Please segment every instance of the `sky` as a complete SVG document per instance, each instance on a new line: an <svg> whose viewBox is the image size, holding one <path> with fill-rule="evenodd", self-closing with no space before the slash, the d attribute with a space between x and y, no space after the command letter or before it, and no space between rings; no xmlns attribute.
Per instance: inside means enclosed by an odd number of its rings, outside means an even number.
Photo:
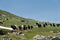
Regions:
<svg viewBox="0 0 60 40"><path fill-rule="evenodd" d="M48 22L60 23L60 0L0 0L0 10L4 10L16 15L19 16L26 18L34 19L37 20L41 21Z"/></svg>

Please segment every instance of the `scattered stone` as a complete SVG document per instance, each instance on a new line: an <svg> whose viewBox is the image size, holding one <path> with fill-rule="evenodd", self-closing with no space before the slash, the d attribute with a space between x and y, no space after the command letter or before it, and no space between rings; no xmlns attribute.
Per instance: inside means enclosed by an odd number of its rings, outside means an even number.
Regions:
<svg viewBox="0 0 60 40"><path fill-rule="evenodd" d="M33 37L33 40L60 40L60 37L54 36L43 36L37 35Z"/></svg>
<svg viewBox="0 0 60 40"><path fill-rule="evenodd" d="M12 39L5 35L3 36L2 36L1 40L12 40Z"/></svg>
<svg viewBox="0 0 60 40"><path fill-rule="evenodd" d="M37 35L33 37L33 40L45 40L48 39L44 37L46 36L44 36Z"/></svg>

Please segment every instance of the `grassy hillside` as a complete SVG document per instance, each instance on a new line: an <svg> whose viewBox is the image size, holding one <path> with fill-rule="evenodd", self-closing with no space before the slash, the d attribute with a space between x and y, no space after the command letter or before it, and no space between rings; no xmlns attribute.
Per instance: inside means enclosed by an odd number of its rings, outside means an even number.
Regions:
<svg viewBox="0 0 60 40"><path fill-rule="evenodd" d="M5 21L2 25L1 23L0 25L6 26L9 26L13 24L18 25L23 25L21 24L26 25L31 24L29 25L34 25L36 21L34 20L21 17L15 15L5 11L1 10L0 9L0 13L1 17L0 15L0 20ZM25 22L22 22L23 21Z"/></svg>
<svg viewBox="0 0 60 40"><path fill-rule="evenodd" d="M37 21L33 20L34 19L29 19L17 16L13 14L12 14L9 12L2 10L0 10L0 21L4 22L3 23L2 25L0 22L0 26L10 27L9 26L14 24L15 25L19 25L17 26L22 25L33 25L34 26ZM19 36L12 34L8 34L10 35L6 34L14 40L20 40L20 36ZM1 36L0 34L0 40L1 38L2 34Z"/></svg>
<svg viewBox="0 0 60 40"><path fill-rule="evenodd" d="M38 21L31 19L29 19L17 16L13 14L11 14L11 13L6 11L0 10L0 21L3 21L3 24L0 24L1 27L1 25L4 26L8 27L13 24L20 26L18 25L31 25L35 27L35 23ZM38 35L51 36L60 36L60 34L57 33L58 32L60 32L60 27L52 27L48 25L48 26L44 28L45 27L38 28L34 28L30 30L21 31L26 35L23 37L27 39L25 40L32 40L34 36L38 34ZM11 33L9 34L5 34L7 35L14 40L22 40L20 35L16 35ZM40 24L44 24L44 22L40 22ZM55 33L51 33L50 31L54 31ZM2 36L3 35L0 35L0 40ZM48 22L47 22L48 24L50 23Z"/></svg>

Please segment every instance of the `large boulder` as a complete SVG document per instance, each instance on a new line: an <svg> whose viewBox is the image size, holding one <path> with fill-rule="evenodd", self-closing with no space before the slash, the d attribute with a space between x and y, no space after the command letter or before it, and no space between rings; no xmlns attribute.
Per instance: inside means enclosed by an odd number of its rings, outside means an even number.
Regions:
<svg viewBox="0 0 60 40"><path fill-rule="evenodd" d="M55 37L50 40L60 40L60 38L59 37Z"/></svg>
<svg viewBox="0 0 60 40"><path fill-rule="evenodd" d="M50 40L49 37L37 35L33 37L33 40Z"/></svg>

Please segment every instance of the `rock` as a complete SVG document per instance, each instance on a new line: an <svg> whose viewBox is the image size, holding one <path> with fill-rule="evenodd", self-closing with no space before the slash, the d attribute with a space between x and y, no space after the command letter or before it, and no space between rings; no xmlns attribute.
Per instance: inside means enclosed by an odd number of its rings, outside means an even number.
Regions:
<svg viewBox="0 0 60 40"><path fill-rule="evenodd" d="M50 40L60 40L60 38L59 37L55 37Z"/></svg>
<svg viewBox="0 0 60 40"><path fill-rule="evenodd" d="M44 36L37 35L33 37L33 40L48 40L48 38Z"/></svg>
<svg viewBox="0 0 60 40"><path fill-rule="evenodd" d="M2 36L1 40L12 40L12 39L5 35L3 36Z"/></svg>
<svg viewBox="0 0 60 40"><path fill-rule="evenodd" d="M20 36L21 40L26 40L26 38L24 34L20 34Z"/></svg>
<svg viewBox="0 0 60 40"><path fill-rule="evenodd" d="M33 37L33 40L38 40L36 39L40 38L40 35L37 35Z"/></svg>
<svg viewBox="0 0 60 40"><path fill-rule="evenodd" d="M60 40L60 37L58 36L43 36L37 35L33 37L33 40Z"/></svg>
<svg viewBox="0 0 60 40"><path fill-rule="evenodd" d="M20 36L24 36L24 34L20 34Z"/></svg>

